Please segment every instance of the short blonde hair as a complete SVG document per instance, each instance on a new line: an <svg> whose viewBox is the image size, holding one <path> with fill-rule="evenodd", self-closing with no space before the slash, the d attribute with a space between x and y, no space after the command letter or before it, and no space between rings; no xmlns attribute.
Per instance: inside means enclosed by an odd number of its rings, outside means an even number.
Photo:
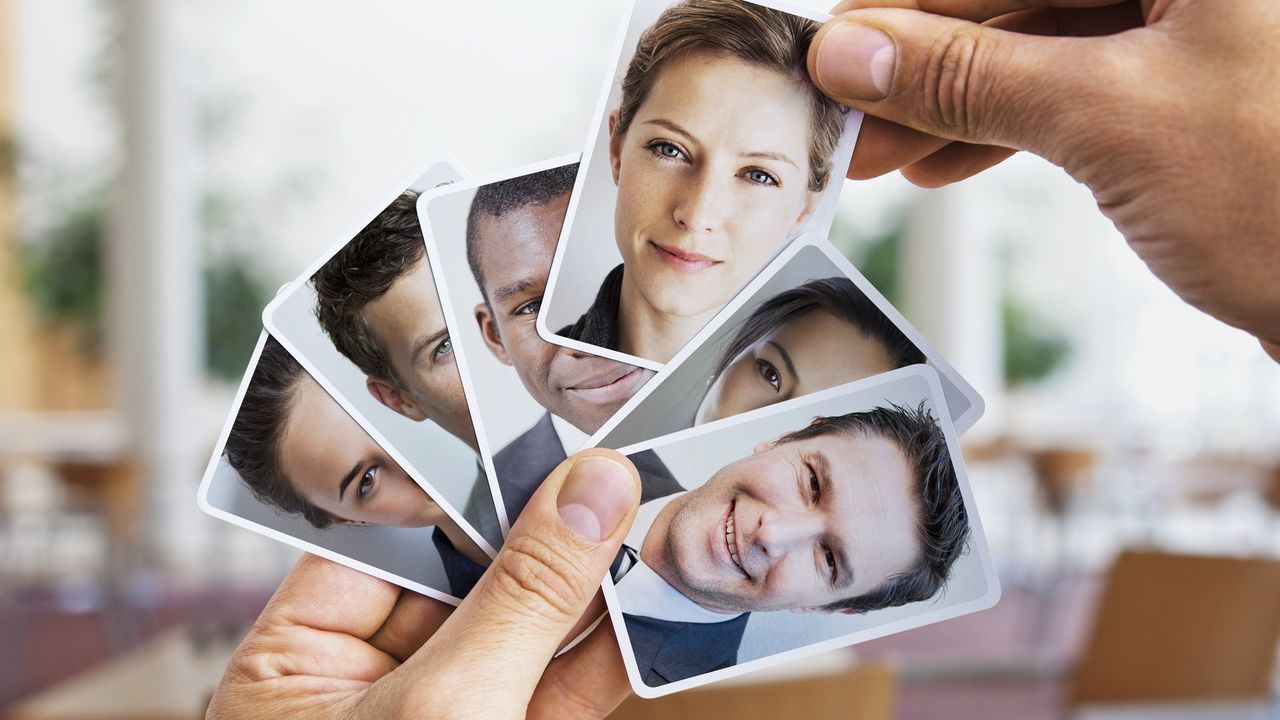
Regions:
<svg viewBox="0 0 1280 720"><path fill-rule="evenodd" d="M666 9L654 24L642 33L621 85L622 97L614 132L619 136L625 134L638 109L647 97L663 67L674 60L702 53L727 56L781 73L806 87L810 97L809 189L816 192L825 188L831 176L831 160L843 130L845 109L826 96L810 81L807 70L807 52L819 26L817 22L785 12L741 0L684 0Z"/></svg>

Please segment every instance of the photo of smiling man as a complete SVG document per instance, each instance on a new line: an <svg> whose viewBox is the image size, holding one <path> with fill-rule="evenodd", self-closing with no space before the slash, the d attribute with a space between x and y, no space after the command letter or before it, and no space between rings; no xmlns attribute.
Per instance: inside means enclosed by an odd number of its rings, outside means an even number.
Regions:
<svg viewBox="0 0 1280 720"><path fill-rule="evenodd" d="M947 435L922 390L927 369L897 370L889 380L844 396L827 394L810 403L746 422L724 421L708 433L699 428L638 446L659 456L683 488L643 504L623 547L627 560L615 578L616 601L639 680L647 687L658 687L926 612L935 612L989 590L981 564L966 556L973 546L972 515ZM950 590L959 574L959 592Z"/></svg>
<svg viewBox="0 0 1280 720"><path fill-rule="evenodd" d="M807 78L806 50L820 23L814 19L743 0L684 0L676 2L638 2L632 23L647 22L621 63L607 118L602 118L558 252L541 333L551 341L657 366L668 361L785 246L803 232L828 230L859 120L819 92Z"/></svg>

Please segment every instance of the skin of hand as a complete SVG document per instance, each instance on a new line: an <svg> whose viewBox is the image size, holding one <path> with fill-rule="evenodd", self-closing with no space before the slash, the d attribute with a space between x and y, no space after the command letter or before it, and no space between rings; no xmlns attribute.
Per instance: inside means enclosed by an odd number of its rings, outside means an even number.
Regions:
<svg viewBox="0 0 1280 720"><path fill-rule="evenodd" d="M1262 0L844 0L812 43L809 58L810 77L830 96L869 115L848 175L860 180L898 169L915 184L933 188L964 179L1004 160L1017 149L1042 155L1091 189L1099 206L1158 277L1191 305L1257 337L1271 356L1280 362L1280 88L1280 2Z"/></svg>
<svg viewBox="0 0 1280 720"><path fill-rule="evenodd" d="M610 621L605 620L582 642L552 661L555 652L586 612L635 517L640 493L639 474L624 456L597 448L573 455L554 471L528 503L495 561L457 609L324 559L305 555L288 575L234 655L212 699L207 718L290 720L316 718L602 718L631 692Z"/></svg>

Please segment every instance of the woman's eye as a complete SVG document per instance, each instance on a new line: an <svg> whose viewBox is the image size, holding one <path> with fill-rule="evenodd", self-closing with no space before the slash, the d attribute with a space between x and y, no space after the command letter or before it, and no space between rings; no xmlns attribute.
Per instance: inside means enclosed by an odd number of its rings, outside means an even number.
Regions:
<svg viewBox="0 0 1280 720"><path fill-rule="evenodd" d="M810 485L811 498L814 503L818 502L820 498L820 484L816 474L810 469L809 483Z"/></svg>
<svg viewBox="0 0 1280 720"><path fill-rule="evenodd" d="M762 185L775 186L779 184L777 178L771 174L763 170L757 169L752 169L745 172L745 177L751 182Z"/></svg>
<svg viewBox="0 0 1280 720"><path fill-rule="evenodd" d="M538 298L527 303L521 306L517 309L515 314L520 315L536 315L539 313L542 299Z"/></svg>
<svg viewBox="0 0 1280 720"><path fill-rule="evenodd" d="M364 473L357 489L357 497L362 499L372 490L376 476L376 468L371 468Z"/></svg>
<svg viewBox="0 0 1280 720"><path fill-rule="evenodd" d="M836 571L837 567L834 552L828 547L824 546L823 548L828 569L833 583L835 582Z"/></svg>
<svg viewBox="0 0 1280 720"><path fill-rule="evenodd" d="M777 391L780 391L781 379L780 374L772 364L763 360L757 360L757 366L761 377Z"/></svg>
<svg viewBox="0 0 1280 720"><path fill-rule="evenodd" d="M441 358L447 356L452 350L452 343L450 338L447 338L439 344L435 350L434 354L436 358Z"/></svg>
<svg viewBox="0 0 1280 720"><path fill-rule="evenodd" d="M681 149L672 143L659 141L651 144L649 147L652 152L662 157L670 159L678 159L682 157L683 153Z"/></svg>

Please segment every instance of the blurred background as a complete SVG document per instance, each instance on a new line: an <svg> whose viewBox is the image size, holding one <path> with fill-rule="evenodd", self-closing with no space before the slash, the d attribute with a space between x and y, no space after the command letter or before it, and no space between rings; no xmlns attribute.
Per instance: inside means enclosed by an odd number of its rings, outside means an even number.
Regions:
<svg viewBox="0 0 1280 720"><path fill-rule="evenodd" d="M423 3L371 0L0 0L0 718L199 718L231 650L297 556L291 549L200 514L194 494L257 335L266 301L432 154L448 150L476 175L576 152L584 141L623 7L614 1ZM1275 717L1277 636L1280 630L1280 370L1251 338L1194 312L1150 276L1080 185L1036 157L1018 157L976 179L943 190L921 191L896 176L846 185L833 240L986 397L988 414L965 438L968 467L1005 593L996 609L834 652L742 683L624 707L619 717L657 717L672 712L872 718L1055 718L1063 714L1135 717Z"/></svg>

